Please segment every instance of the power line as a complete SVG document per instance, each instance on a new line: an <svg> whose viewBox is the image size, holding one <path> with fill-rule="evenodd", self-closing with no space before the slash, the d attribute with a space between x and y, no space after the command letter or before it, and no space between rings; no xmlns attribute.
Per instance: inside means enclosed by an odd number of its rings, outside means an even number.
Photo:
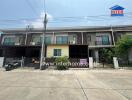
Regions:
<svg viewBox="0 0 132 100"><path fill-rule="evenodd" d="M25 0L32 10L37 16L39 15L37 11L33 6L29 0Z"/></svg>
<svg viewBox="0 0 132 100"><path fill-rule="evenodd" d="M61 22L71 22L76 21L74 22L83 21L98 21L113 20L121 20L119 19L131 20L132 19L131 15L132 17L132 12L128 12L130 13L125 13L126 17L111 17L107 15L103 15L93 16L83 16L69 17L56 17L51 20L49 20L49 22L53 23L51 22L55 23L58 22L56 23ZM36 18L38 17L34 18L27 18L13 19L1 19L0 22L10 23L15 22L24 22L25 21L30 22L38 20L41 22L41 19L43 22L43 19L41 18Z"/></svg>
<svg viewBox="0 0 132 100"><path fill-rule="evenodd" d="M112 17L109 15L97 15L95 16L73 16L61 17L54 17L54 19L68 19L77 18L81 18L88 17L86 18L93 17L91 18L95 17L93 18L102 17ZM123 13L126 15L132 15L132 12L127 12L129 13Z"/></svg>
<svg viewBox="0 0 132 100"><path fill-rule="evenodd" d="M44 0L44 13L48 12L47 11L46 6L46 0Z"/></svg>
<svg viewBox="0 0 132 100"><path fill-rule="evenodd" d="M123 18L118 18L120 17L112 19L108 18L110 19L105 18L107 19L103 18L89 18L83 19L85 18L75 19L66 19L54 20L49 21L51 20L48 21L50 22L71 22L76 21L74 22L87 21L101 21L112 20L110 21L115 20L120 20ZM44 21L40 18L34 18L32 19L18 19L14 20L16 19L6 20L0 20L0 22L1 22L5 23L3 22L7 23L20 22L25 22L23 21L29 22L33 22L34 20L40 20L38 22ZM123 19L127 20L132 20L132 18L130 17L128 17ZM36 21L36 22L37 22L38 21Z"/></svg>
<svg viewBox="0 0 132 100"><path fill-rule="evenodd" d="M82 22L99 22L103 21L102 22L107 20L88 20L86 21L63 21L59 22L55 21L47 22L50 23L67 23L71 22L71 23L75 22L73 23ZM119 21L122 22L120 20L110 20L113 21ZM132 19L125 19L131 21L132 21Z"/></svg>
<svg viewBox="0 0 132 100"><path fill-rule="evenodd" d="M91 19L89 18L95 19L93 18L99 19L103 19L104 17L107 18L107 17L112 18L118 18L116 19L121 18L119 17L112 17L109 15L98 15L96 16L78 16L64 17L55 17L51 20L68 20L73 19L71 20L85 19ZM29 20L33 21L31 20L43 19L39 17L34 17L36 18L26 18L12 19L0 19L0 21L22 21L26 20L29 21L27 20L31 21ZM128 17L128 18L132 16L132 12L128 12L130 13L123 13L126 15L131 15L126 17ZM124 18L124 17L120 17L122 18Z"/></svg>
<svg viewBox="0 0 132 100"><path fill-rule="evenodd" d="M6 21L4 22L8 21L6 22L18 21L30 21L38 19L42 19L40 18L20 18L18 19L1 19L0 21L2 22Z"/></svg>

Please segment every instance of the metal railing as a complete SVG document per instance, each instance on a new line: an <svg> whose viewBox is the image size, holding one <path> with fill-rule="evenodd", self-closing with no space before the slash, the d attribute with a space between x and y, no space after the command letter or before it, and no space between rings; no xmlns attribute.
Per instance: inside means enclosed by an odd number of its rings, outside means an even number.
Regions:
<svg viewBox="0 0 132 100"><path fill-rule="evenodd" d="M95 45L110 45L110 41L95 41Z"/></svg>
<svg viewBox="0 0 132 100"><path fill-rule="evenodd" d="M62 41L50 42L46 42L45 40L45 44L48 45L54 44L59 45L64 44L62 45L74 44L78 44L75 42L72 43L71 41ZM39 42L30 42L30 45L41 45L43 43Z"/></svg>
<svg viewBox="0 0 132 100"><path fill-rule="evenodd" d="M58 41L56 42L45 42L46 45L53 45L51 44L56 45L71 45L80 44L76 42L66 41ZM93 44L93 46L100 45L111 45L111 42L109 41L90 41L92 42L85 43L83 44L92 46ZM6 45L13 46L25 45L24 42L18 42L20 43L14 42L3 42L2 45ZM28 44L26 45L32 45L39 46L43 43L39 42L31 42Z"/></svg>
<svg viewBox="0 0 132 100"><path fill-rule="evenodd" d="M20 46L25 44L22 42L3 42L2 45L9 46Z"/></svg>

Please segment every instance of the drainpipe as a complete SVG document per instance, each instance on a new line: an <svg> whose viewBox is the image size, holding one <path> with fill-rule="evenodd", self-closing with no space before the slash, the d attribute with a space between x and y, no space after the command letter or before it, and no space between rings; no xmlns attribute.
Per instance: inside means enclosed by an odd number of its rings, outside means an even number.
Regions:
<svg viewBox="0 0 132 100"><path fill-rule="evenodd" d="M81 32L82 38L82 46L83 44L83 32Z"/></svg>
<svg viewBox="0 0 132 100"><path fill-rule="evenodd" d="M55 39L54 41L55 36L53 31L52 42L53 45L55 41Z"/></svg>
<svg viewBox="0 0 132 100"><path fill-rule="evenodd" d="M115 42L114 33L112 26L111 26L112 38L114 46L115 46Z"/></svg>
<svg viewBox="0 0 132 100"><path fill-rule="evenodd" d="M25 44L26 46L27 42L27 34L29 33L26 32Z"/></svg>

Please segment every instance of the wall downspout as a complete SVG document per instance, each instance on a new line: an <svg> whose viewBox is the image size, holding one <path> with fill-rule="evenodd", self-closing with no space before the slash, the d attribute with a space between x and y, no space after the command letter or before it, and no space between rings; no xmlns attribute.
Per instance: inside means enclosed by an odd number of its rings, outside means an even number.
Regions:
<svg viewBox="0 0 132 100"><path fill-rule="evenodd" d="M81 32L82 38L82 46L83 44L83 32Z"/></svg>
<svg viewBox="0 0 132 100"><path fill-rule="evenodd" d="M27 44L27 35L28 33L26 31L25 43L26 46Z"/></svg>
<svg viewBox="0 0 132 100"><path fill-rule="evenodd" d="M55 33L53 32L52 40L52 44L55 44Z"/></svg>
<svg viewBox="0 0 132 100"><path fill-rule="evenodd" d="M115 42L114 33L112 26L111 26L112 38L114 46L115 46Z"/></svg>

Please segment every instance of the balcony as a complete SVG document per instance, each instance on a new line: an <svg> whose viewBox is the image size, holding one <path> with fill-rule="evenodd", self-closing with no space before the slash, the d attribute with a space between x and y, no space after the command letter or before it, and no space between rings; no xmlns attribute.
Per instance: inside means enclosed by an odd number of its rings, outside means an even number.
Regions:
<svg viewBox="0 0 132 100"><path fill-rule="evenodd" d="M93 48L100 47L113 47L113 45L111 41L93 41L88 43L89 47Z"/></svg>
<svg viewBox="0 0 132 100"><path fill-rule="evenodd" d="M68 44L68 41L56 41L56 44Z"/></svg>
<svg viewBox="0 0 132 100"><path fill-rule="evenodd" d="M95 45L110 45L110 41L95 41Z"/></svg>
<svg viewBox="0 0 132 100"><path fill-rule="evenodd" d="M30 42L30 45L35 46L39 46L43 44L40 42ZM49 43L47 42L44 44L49 45L54 43Z"/></svg>
<svg viewBox="0 0 132 100"><path fill-rule="evenodd" d="M2 45L9 46L19 46L24 45L24 43L14 42L3 42Z"/></svg>
<svg viewBox="0 0 132 100"><path fill-rule="evenodd" d="M3 45L7 45L12 46L10 45L15 45L15 42L3 42L2 46Z"/></svg>
<svg viewBox="0 0 132 100"><path fill-rule="evenodd" d="M45 44L48 45L68 45L70 44L73 45L77 43L74 41L59 41L53 42L49 41L45 41ZM43 43L41 42L30 42L30 45L35 46L39 45L37 46L39 46Z"/></svg>
<svg viewBox="0 0 132 100"><path fill-rule="evenodd" d="M1 45L10 46L15 46L24 45L25 43L25 37L23 36L3 36Z"/></svg>

